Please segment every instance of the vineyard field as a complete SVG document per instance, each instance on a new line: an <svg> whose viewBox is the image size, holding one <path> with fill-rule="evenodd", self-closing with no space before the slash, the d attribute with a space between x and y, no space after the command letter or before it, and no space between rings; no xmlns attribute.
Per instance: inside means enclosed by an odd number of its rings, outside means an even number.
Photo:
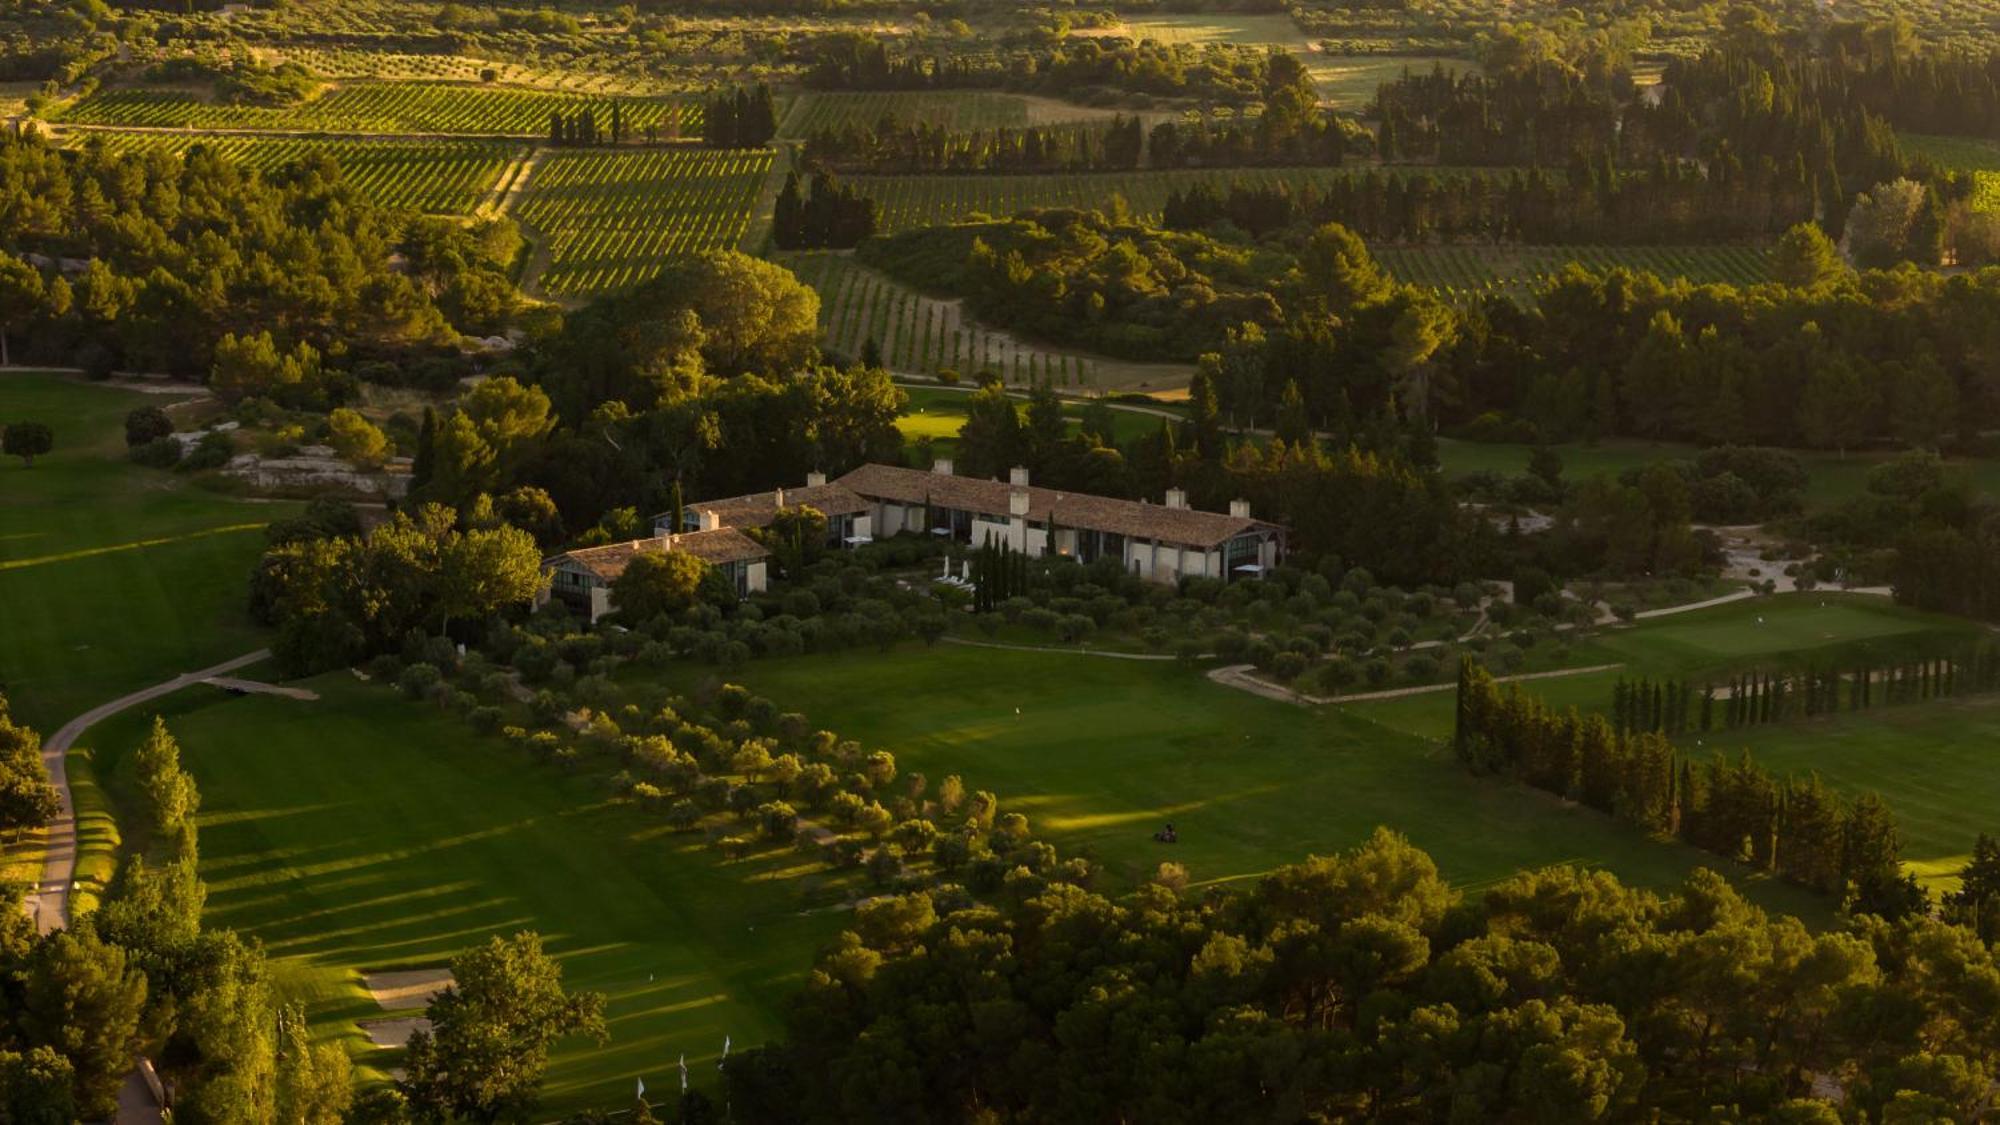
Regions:
<svg viewBox="0 0 2000 1125"><path fill-rule="evenodd" d="M199 145L230 160L266 173L301 160L331 157L364 197L382 206L434 214L469 215L495 191L503 172L523 154L524 146L508 141L468 139L409 140L339 139L229 135L186 137L149 133L91 132L82 139L120 152L162 148L182 155Z"/></svg>
<svg viewBox="0 0 2000 1125"><path fill-rule="evenodd" d="M274 107L216 103L186 92L133 89L102 91L50 112L51 120L70 124L133 127L264 129L350 133L441 133L547 137L552 114L592 110L601 128L608 128L612 105L617 105L630 135L642 137L649 126L658 129L662 137L699 133L701 110L697 103L651 98L608 97L556 91L437 82L361 82L336 86L297 105Z"/></svg>
<svg viewBox="0 0 2000 1125"><path fill-rule="evenodd" d="M1473 300L1498 294L1525 305L1533 300L1535 290L1561 273L1573 261L1597 270L1618 266L1649 271L1667 279L1684 278L1695 283L1755 284L1768 278L1768 250L1761 247L1710 245L1706 246L1478 246L1378 247L1372 249L1379 262L1401 281L1432 288L1450 300Z"/></svg>
<svg viewBox="0 0 2000 1125"><path fill-rule="evenodd" d="M1091 361L1025 345L1004 333L988 331L964 316L958 302L928 298L854 262L851 256L835 253L803 253L789 256L784 262L821 296L820 321L824 345L850 356L859 356L869 338L878 342L886 367L899 372L929 374L948 368L969 376L986 369L1001 371L1010 384L1054 378L1057 388L1089 387Z"/></svg>
<svg viewBox="0 0 2000 1125"><path fill-rule="evenodd" d="M684 148L628 150L555 150L546 155L526 186L517 216L543 240L550 259L539 286L549 296L583 298L624 288L652 277L671 258L736 246L743 236L775 156L771 150L714 150Z"/></svg>
<svg viewBox="0 0 2000 1125"><path fill-rule="evenodd" d="M1058 389L1078 393L1169 389L1185 385L1191 370L1184 365L1134 363L1040 347L1003 332L990 330L965 315L959 302L927 297L855 262L849 254L824 252L788 254L781 260L821 296L820 321L823 345L856 358L872 338L881 350L884 364L895 372L928 375L950 368L968 379L987 369L1000 373L1008 384L1022 386L1049 380Z"/></svg>

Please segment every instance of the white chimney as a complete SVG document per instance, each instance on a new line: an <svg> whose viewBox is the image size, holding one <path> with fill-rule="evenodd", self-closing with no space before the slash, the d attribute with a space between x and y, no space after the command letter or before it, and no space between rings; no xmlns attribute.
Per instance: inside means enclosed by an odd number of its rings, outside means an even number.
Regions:
<svg viewBox="0 0 2000 1125"><path fill-rule="evenodd" d="M698 529L704 531L715 530L721 527L719 515L714 509L706 508L697 509Z"/></svg>
<svg viewBox="0 0 2000 1125"><path fill-rule="evenodd" d="M1024 487L1011 489L1009 496L1009 512L1012 517L1025 518L1029 512L1030 504L1030 492Z"/></svg>
<svg viewBox="0 0 2000 1125"><path fill-rule="evenodd" d="M1185 491L1179 488L1173 488L1166 491L1164 503L1166 507L1172 509L1186 509L1188 505Z"/></svg>
<svg viewBox="0 0 2000 1125"><path fill-rule="evenodd" d="M786 498L784 489L780 487L774 490L774 501L775 507L782 509L785 505Z"/></svg>
<svg viewBox="0 0 2000 1125"><path fill-rule="evenodd" d="M946 458L937 458L932 466L932 470L935 474L950 476L954 472L952 459Z"/></svg>
<svg viewBox="0 0 2000 1125"><path fill-rule="evenodd" d="M1027 467L1017 466L1010 469L1010 484L1015 487L1022 488L1028 487L1030 483L1030 473Z"/></svg>
<svg viewBox="0 0 2000 1125"><path fill-rule="evenodd" d="M1230 516L1241 519L1251 519L1250 503L1244 499L1230 500L1229 511Z"/></svg>
<svg viewBox="0 0 2000 1125"><path fill-rule="evenodd" d="M806 487L811 488L816 488L824 486L827 482L826 476L823 472L815 471L807 473L806 482Z"/></svg>

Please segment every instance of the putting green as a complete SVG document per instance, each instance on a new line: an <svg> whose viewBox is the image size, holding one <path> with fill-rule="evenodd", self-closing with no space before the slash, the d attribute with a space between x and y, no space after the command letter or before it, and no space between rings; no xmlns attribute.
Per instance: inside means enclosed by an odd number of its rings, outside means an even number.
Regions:
<svg viewBox="0 0 2000 1125"><path fill-rule="evenodd" d="M430 967L491 936L539 930L573 986L608 993L609 1044L568 1043L557 1051L546 1089L548 1114L623 1104L638 1077L658 1092L673 1089L675 1061L684 1051L699 1082L708 1080L725 1034L745 1048L775 1032L780 1004L845 917L836 912L801 913L799 885L816 868L787 848L729 863L697 836L670 833L659 819L610 801L604 780L534 763L498 739L473 736L461 720L342 673L303 682L322 696L316 703L191 688L161 705L201 790L201 868L210 888L206 919L263 941L284 992L307 1003L320 1034L336 1037L379 1076L398 1055L370 1047L354 1021L384 1014L361 986L361 970ZM113 801L123 805L130 786L129 761L151 713L119 717L88 736Z"/></svg>
<svg viewBox="0 0 2000 1125"><path fill-rule="evenodd" d="M0 631L0 682L24 719L48 732L88 708L133 690L256 648L265 642L244 611L246 579L263 547L262 525L296 510L296 505L245 502L202 490L186 477L130 464L124 458L123 417L134 408L175 400L47 374L0 372L0 421L42 420L53 428L56 449L29 468L12 458L0 463L0 605L7 609Z"/></svg>

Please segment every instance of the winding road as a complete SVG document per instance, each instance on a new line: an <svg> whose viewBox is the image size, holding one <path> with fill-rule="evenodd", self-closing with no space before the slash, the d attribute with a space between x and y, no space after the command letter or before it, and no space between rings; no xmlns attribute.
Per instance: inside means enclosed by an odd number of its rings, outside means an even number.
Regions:
<svg viewBox="0 0 2000 1125"><path fill-rule="evenodd" d="M269 658L270 650L261 649L126 695L93 708L62 726L42 744L42 757L50 778L60 797L60 812L47 828L43 877L23 904L41 934L67 926L77 853L77 836L73 802L66 772L66 752L84 731L112 715L214 677L218 677Z"/></svg>

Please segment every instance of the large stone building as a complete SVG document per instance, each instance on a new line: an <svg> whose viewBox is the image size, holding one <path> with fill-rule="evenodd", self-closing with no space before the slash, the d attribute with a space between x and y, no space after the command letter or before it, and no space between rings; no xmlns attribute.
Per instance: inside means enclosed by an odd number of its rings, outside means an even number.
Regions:
<svg viewBox="0 0 2000 1125"><path fill-rule="evenodd" d="M560 599L573 611L593 622L615 609L610 587L639 554L678 552L692 555L712 565L741 597L766 589L768 552L762 545L734 528L717 528L572 550L545 560L543 566L552 578L543 600Z"/></svg>
<svg viewBox="0 0 2000 1125"><path fill-rule="evenodd" d="M1183 492L1171 489L1159 504L1032 486L1027 469L1013 469L1007 481L957 476L950 460L941 460L930 471L866 463L832 482L812 473L805 486L686 505L682 519L684 532L765 526L780 508L807 505L828 515L828 543L850 545L904 533L927 534L975 546L1002 543L1033 558L1054 552L1088 563L1108 556L1141 578L1168 583L1185 576L1213 577L1227 581L1259 576L1283 558L1285 528L1250 516L1248 502L1234 501L1227 513L1191 509ZM656 518L656 532L672 532L670 515Z"/></svg>

